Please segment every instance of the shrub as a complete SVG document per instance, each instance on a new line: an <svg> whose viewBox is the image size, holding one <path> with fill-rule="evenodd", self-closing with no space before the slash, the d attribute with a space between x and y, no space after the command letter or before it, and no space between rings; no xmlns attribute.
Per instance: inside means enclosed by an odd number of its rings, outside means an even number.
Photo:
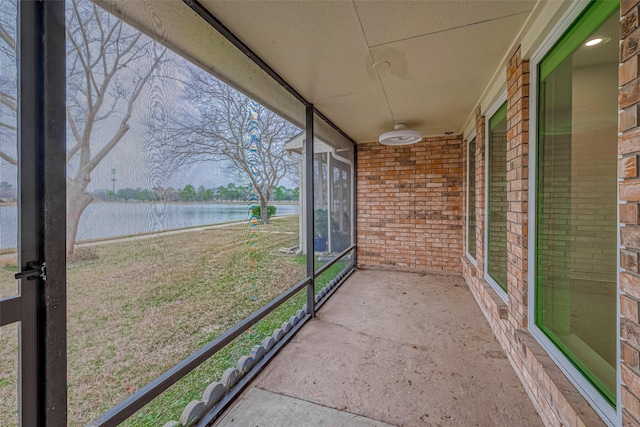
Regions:
<svg viewBox="0 0 640 427"><path fill-rule="evenodd" d="M327 210L323 209L316 209L314 212L314 217L315 237L327 239L328 235L328 214Z"/></svg>
<svg viewBox="0 0 640 427"><path fill-rule="evenodd" d="M272 217L276 214L277 208L277 207L272 205L268 205L267 208L267 217L268 219ZM253 216L258 217L256 218L261 218L261 207L259 206L254 206L251 211Z"/></svg>

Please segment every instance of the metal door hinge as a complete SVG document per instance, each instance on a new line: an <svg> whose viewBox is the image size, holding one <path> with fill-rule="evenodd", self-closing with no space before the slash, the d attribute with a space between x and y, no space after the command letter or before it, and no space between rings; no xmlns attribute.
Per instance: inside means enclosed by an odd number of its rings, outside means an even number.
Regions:
<svg viewBox="0 0 640 427"><path fill-rule="evenodd" d="M27 270L19 272L15 274L15 279L23 279L32 280L41 279L46 281L46 262L32 261L27 263Z"/></svg>

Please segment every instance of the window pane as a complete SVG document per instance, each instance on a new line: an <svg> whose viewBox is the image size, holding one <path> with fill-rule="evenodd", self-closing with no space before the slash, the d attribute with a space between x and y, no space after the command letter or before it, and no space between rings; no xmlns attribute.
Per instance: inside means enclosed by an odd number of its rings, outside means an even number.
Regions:
<svg viewBox="0 0 640 427"><path fill-rule="evenodd" d="M591 35L610 41L589 47L583 45L557 65L540 84L539 113L537 209L536 216L536 323L611 402L615 403L616 377L616 336L617 158L617 119L618 69L617 46L619 18L615 13Z"/></svg>
<svg viewBox="0 0 640 427"><path fill-rule="evenodd" d="M0 7L0 48L0 299L16 295L19 291L14 275L17 271L17 183L17 112L18 90L17 25L18 5L16 0L0 0ZM19 425L18 414L18 371L19 359L18 340L19 322L0 327L0 426L14 427Z"/></svg>
<svg viewBox="0 0 640 427"><path fill-rule="evenodd" d="M299 240L299 166L285 145L302 130L87 0L68 0L67 5L67 106L68 110L67 143L68 294L69 424L85 425L305 277L304 259L297 253ZM134 425L161 425L172 419L179 419L181 409L170 400L176 396L162 395L145 414L149 418L129 420ZM201 382L192 391L202 393Z"/></svg>
<svg viewBox="0 0 640 427"><path fill-rule="evenodd" d="M314 243L316 255L315 268L316 270L349 247L353 241L352 231L353 211L352 197L353 185L353 148L352 144L320 118L316 116L314 120L315 137L314 142L314 176L315 180L314 195L314 218L315 234ZM351 258L345 263L341 263L330 270L334 277L343 268L351 263ZM316 288L322 283L332 279L327 272L322 276L323 280L318 281Z"/></svg>
<svg viewBox="0 0 640 427"><path fill-rule="evenodd" d="M469 158L468 167L468 203L467 222L468 226L467 231L467 248L470 256L475 259L476 255L476 186L475 182L476 178L476 157L476 140L475 138L468 144L468 154Z"/></svg>
<svg viewBox="0 0 640 427"><path fill-rule="evenodd" d="M18 287L14 275L17 271L18 209L16 205L17 199L18 170L16 166L17 154L17 140L18 60L16 53L17 36L18 3L12 0L1 0L0 5L0 31L3 35L0 39L0 299L18 294ZM0 327L0 403L0 426L18 426L18 337L19 323Z"/></svg>
<svg viewBox="0 0 640 427"><path fill-rule="evenodd" d="M507 133L506 104L504 104L489 121L489 150L488 175L489 179L488 192L488 273L505 292L507 291L507 195L506 172Z"/></svg>
<svg viewBox="0 0 640 427"><path fill-rule="evenodd" d="M314 251L320 254L328 251L329 229L329 199L330 195L329 186L330 179L329 172L328 152L322 152L323 148L327 148L326 144L321 146L318 142L314 141L314 237ZM319 267L317 259L316 260L315 269Z"/></svg>
<svg viewBox="0 0 640 427"><path fill-rule="evenodd" d="M304 288L255 324L247 331L236 338L184 377L121 424L122 427L148 427L162 426L171 421L178 421L182 412L191 400L201 400L204 392L211 383L222 382L223 373L228 369L237 367L237 362L244 356L251 356L253 347L262 345L265 339L274 335L274 331L284 327L284 323L291 322L292 315L295 318L306 303L306 288Z"/></svg>
<svg viewBox="0 0 640 427"><path fill-rule="evenodd" d="M17 2L13 0L1 0L0 5L0 31L3 35L0 39L0 298L14 295L18 293L17 282L13 277L17 269L17 238L18 234L17 225L17 168L16 164L17 156L17 88L18 84L16 47L17 43Z"/></svg>
<svg viewBox="0 0 640 427"><path fill-rule="evenodd" d="M0 425L4 427L13 427L19 425L18 418L18 368L19 362L18 339L18 327L19 323L15 323L6 326L0 327L0 403Z"/></svg>

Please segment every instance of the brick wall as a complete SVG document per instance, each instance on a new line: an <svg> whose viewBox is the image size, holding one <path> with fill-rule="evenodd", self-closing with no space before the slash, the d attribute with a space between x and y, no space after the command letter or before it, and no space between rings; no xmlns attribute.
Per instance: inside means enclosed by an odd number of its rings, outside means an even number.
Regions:
<svg viewBox="0 0 640 427"><path fill-rule="evenodd" d="M509 302L505 303L484 279L482 259L482 237L484 233L484 220L482 216L484 208L484 141L477 138L477 158L476 218L478 242L477 255L479 259L477 268L463 256L463 275L469 287L541 417L546 426L573 425L605 426L601 419L527 330L527 245L528 225L527 221L528 203L528 129L529 115L528 106L529 86L528 62L521 60L519 48L510 60L507 72L507 84L508 90L506 174L508 205L507 213L508 265L508 280ZM479 110L476 115L476 132L478 136L484 135L485 120Z"/></svg>
<svg viewBox="0 0 640 427"><path fill-rule="evenodd" d="M359 262L362 267L372 265L415 270L445 270L453 255L460 253L460 260L451 271L456 271L460 266L471 291L546 425L578 425L605 426L603 421L526 329L529 321L527 313L528 232L529 102L529 62L522 59L519 47L509 62L506 72L508 93L506 167L508 303L504 302L484 279L485 170L485 117L481 109L476 110L476 151L467 155L475 157L476 267L462 253L465 225L458 221L460 209L464 209L464 192L452 191L450 179L461 178L456 185L464 185L466 181L451 171L464 169L465 145L459 138L435 138L415 146L398 148L384 147L375 143L359 145L358 186L358 228ZM638 23L638 0L621 2L621 46L618 153L621 157L619 166L620 188L620 236L623 247L620 254L622 271L620 275L621 347L620 371L623 383L619 398L624 426L640 426L640 174L638 170L640 147L640 29ZM601 182L610 181L611 166L604 167L599 160L609 155L598 151L602 147L587 141L590 135L581 136L580 149L573 149L570 142L559 139L553 143L557 160L552 166L556 175L574 181L583 166L591 176L601 165L603 174L590 180L578 180L573 189L573 197L563 196L560 190L551 188L549 194L559 199L552 201L546 224L554 228L554 217L568 226L592 231L584 238L597 239L597 233L615 234L610 224L600 223L597 217L611 214L593 210L593 224L584 223L584 214L574 218L570 212L586 204L615 205L615 192L601 187ZM613 251L585 239L587 251L576 250L571 255L560 239L554 239L554 247L545 248L549 263L561 263L555 271L569 271L579 267L584 282L591 268L611 261L604 256ZM441 163L429 164L432 159L445 160L442 155L452 149L450 167L444 168ZM417 210L410 210L409 206L422 206L426 216L418 218ZM438 237L437 246L426 247L429 237ZM452 225L451 233L437 232L446 225ZM589 279L597 289L600 285L596 279ZM551 233L560 233L557 226ZM563 147L567 153L563 161Z"/></svg>
<svg viewBox="0 0 640 427"><path fill-rule="evenodd" d="M467 171L468 165L467 161L468 141L464 139L461 144L462 171L462 174L464 181L462 185L462 197L461 201L463 209L462 212L463 216L462 220L464 225L465 219L464 215L466 211L467 202L466 179L468 173ZM463 254L468 251L468 238L467 234L468 232L467 227L463 225L462 230L462 238L463 242L462 246Z"/></svg>
<svg viewBox="0 0 640 427"><path fill-rule="evenodd" d="M475 155L476 161L475 179L476 187L476 196L475 200L476 206L476 253L475 257L479 272L479 277L483 277L484 265L484 235L485 213L485 138L485 118L480 109L476 110L476 151Z"/></svg>
<svg viewBox="0 0 640 427"><path fill-rule="evenodd" d="M621 398L623 409L623 426L640 425L640 326L639 322L640 288L639 260L640 252L640 219L639 215L640 193L640 179L638 179L638 156L640 152L640 124L638 111L640 107L640 80L639 75L640 31L638 24L638 1L623 1L621 3L621 44L619 76L620 91L619 96L619 125L618 154L622 156L619 167L619 176L622 180L619 187L620 209L620 239L622 247L620 255L621 269L620 276L620 305L621 355L620 368L622 380L621 391Z"/></svg>
<svg viewBox="0 0 640 427"><path fill-rule="evenodd" d="M529 60L522 60L519 47L510 60L507 72L507 138L508 142L506 155L508 208L507 213L507 249L508 255L507 274L509 301L509 318L514 328L525 328L527 324L528 301L527 297L528 227L528 178L529 170L528 166L529 142Z"/></svg>
<svg viewBox="0 0 640 427"><path fill-rule="evenodd" d="M460 258L463 253L463 217L464 213L463 192L464 177L463 172L463 142L460 136L428 138L417 144L401 147L384 146L376 142L358 145L357 196L357 219L358 264L362 267L385 267L418 271L461 272Z"/></svg>

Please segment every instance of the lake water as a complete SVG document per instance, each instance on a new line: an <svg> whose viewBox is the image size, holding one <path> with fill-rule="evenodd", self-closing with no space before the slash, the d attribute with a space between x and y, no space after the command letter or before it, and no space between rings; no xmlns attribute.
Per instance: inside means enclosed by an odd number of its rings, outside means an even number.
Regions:
<svg viewBox="0 0 640 427"><path fill-rule="evenodd" d="M93 203L84 211L79 224L77 237L78 241L130 235L134 234L222 223L232 221L248 220L248 209L246 205L238 204L181 204L117 203ZM17 206L0 206L0 249L16 247L17 237ZM277 205L277 215L299 214L299 204Z"/></svg>

